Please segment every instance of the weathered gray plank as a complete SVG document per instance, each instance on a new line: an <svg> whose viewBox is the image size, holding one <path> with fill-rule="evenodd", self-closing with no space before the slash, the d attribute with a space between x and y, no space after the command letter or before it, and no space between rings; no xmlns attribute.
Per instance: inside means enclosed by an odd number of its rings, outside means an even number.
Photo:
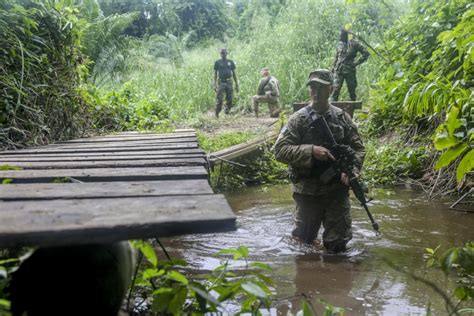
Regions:
<svg viewBox="0 0 474 316"><path fill-rule="evenodd" d="M204 155L205 153L202 149L193 148L191 149L165 150L136 151L126 152L97 152L85 153L81 152L63 153L53 153L43 152L31 154L15 155L2 155L2 152L0 152L0 159L22 158L29 157L79 157L83 156L88 157L103 157L108 156L112 157L117 156L134 156L138 155L143 156L151 156L156 155L179 156L200 155Z"/></svg>
<svg viewBox="0 0 474 316"><path fill-rule="evenodd" d="M175 158L171 159L139 160L136 161L132 160L120 160L88 161L66 162L29 162L19 161L9 162L8 165L19 167L23 169L70 169L93 168L114 168L153 167L191 166L201 166L205 165L205 159L201 158Z"/></svg>
<svg viewBox="0 0 474 316"><path fill-rule="evenodd" d="M214 194L206 179L198 179L196 180L173 180L157 181L135 182L109 182L87 183L52 183L18 184L11 184L2 186L0 193L0 200L6 201L25 200L77 199L80 198L99 198L156 196L192 194Z"/></svg>
<svg viewBox="0 0 474 316"><path fill-rule="evenodd" d="M83 138L61 142L55 143L58 144L87 143L114 142L144 141L149 140L166 140L170 141L173 140L178 141L184 138L195 138L197 134L193 133L180 133L178 134L148 134L133 136L107 136L93 137Z"/></svg>
<svg viewBox="0 0 474 316"><path fill-rule="evenodd" d="M72 149L48 147L39 147L36 149L26 149L10 151L2 151L1 154L4 155L18 155L25 154L48 153L74 153L105 152L115 152L134 151L167 150L190 149L197 149L198 147L197 143L183 143L179 144L169 144L150 146L128 147L119 147L101 148L100 146L97 148L90 148Z"/></svg>
<svg viewBox="0 0 474 316"><path fill-rule="evenodd" d="M117 142L102 142L98 143L94 142L88 143L60 143L44 146L44 148L59 148L70 149L93 148L116 147L126 147L149 146L157 145L178 144L197 143L197 138L183 138L175 141L174 139L170 140L166 139L162 140L151 140L139 141Z"/></svg>
<svg viewBox="0 0 474 316"><path fill-rule="evenodd" d="M0 181L6 179L10 179L15 183L48 183L60 178L69 177L80 181L87 182L120 181L143 181L164 180L207 179L207 172L205 168L200 166L183 166L181 167L170 167L156 168L152 167L146 168L100 168L78 169L63 169L41 170L8 170L0 171Z"/></svg>
<svg viewBox="0 0 474 316"><path fill-rule="evenodd" d="M41 157L33 156L11 157L6 156L4 157L0 157L0 164L13 164L17 162L68 162L91 161L99 161L140 160L150 160L169 159L173 159L177 158L179 159L202 158L206 157L202 154L188 154L186 155L146 155L124 156L113 155L105 156L71 156Z"/></svg>
<svg viewBox="0 0 474 316"><path fill-rule="evenodd" d="M222 195L185 195L175 196L101 199L89 199L16 202L0 202L0 247L31 245L43 246L52 245L113 242L123 240L168 236L193 233L200 233L235 230L235 217L225 199Z"/></svg>

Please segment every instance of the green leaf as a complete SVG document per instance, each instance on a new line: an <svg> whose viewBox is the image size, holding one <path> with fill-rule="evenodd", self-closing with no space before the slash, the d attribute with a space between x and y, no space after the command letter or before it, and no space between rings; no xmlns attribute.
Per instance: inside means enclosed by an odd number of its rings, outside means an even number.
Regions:
<svg viewBox="0 0 474 316"><path fill-rule="evenodd" d="M132 245L140 250L147 260L155 267L158 265L158 259L156 253L154 249L150 243L145 241L136 241L132 242Z"/></svg>
<svg viewBox="0 0 474 316"><path fill-rule="evenodd" d="M430 255L434 254L434 250L431 248L425 248L425 251L430 254L432 254Z"/></svg>
<svg viewBox="0 0 474 316"><path fill-rule="evenodd" d="M238 251L234 249L223 249L214 254L214 256L218 256L230 254L234 255L238 253Z"/></svg>
<svg viewBox="0 0 474 316"><path fill-rule="evenodd" d="M272 270L271 266L267 264L259 262L253 262L248 265L251 267L253 267L264 270L271 272Z"/></svg>
<svg viewBox="0 0 474 316"><path fill-rule="evenodd" d="M12 258L8 259L0 260L0 265L2 265L6 263L18 262L21 260L18 258Z"/></svg>
<svg viewBox="0 0 474 316"><path fill-rule="evenodd" d="M181 287L175 294L168 307L168 311L172 313L174 315L181 315L182 313L182 308L186 300L187 296L187 288L183 287Z"/></svg>
<svg viewBox="0 0 474 316"><path fill-rule="evenodd" d="M1 183L1 184L6 185L4 184L9 184L13 182L13 179L5 178L7 179L3 179Z"/></svg>
<svg viewBox="0 0 474 316"><path fill-rule="evenodd" d="M242 256L240 257L247 258L249 254L249 252L248 247L247 247L243 245L237 248L238 253Z"/></svg>
<svg viewBox="0 0 474 316"><path fill-rule="evenodd" d="M441 260L441 264L442 270L446 273L450 272L449 271L457 261L459 252L459 249L457 248L451 248L444 254L442 259Z"/></svg>
<svg viewBox="0 0 474 316"><path fill-rule="evenodd" d="M466 291L464 287L459 287L454 290L454 294L457 299L462 301L463 300L467 297L467 295Z"/></svg>
<svg viewBox="0 0 474 316"><path fill-rule="evenodd" d="M246 291L248 293L260 298L267 298L267 296L266 292L262 290L259 286L252 282L249 282L242 284L242 289Z"/></svg>
<svg viewBox="0 0 474 316"><path fill-rule="evenodd" d="M22 170L22 168L17 166L12 166L7 164L5 165L0 165L0 170L4 171L11 170Z"/></svg>
<svg viewBox="0 0 474 316"><path fill-rule="evenodd" d="M474 166L474 149L471 149L462 159L459 164L456 170L456 178L459 184L463 178L465 174L473 170Z"/></svg>
<svg viewBox="0 0 474 316"><path fill-rule="evenodd" d="M468 144L464 143L463 143L449 149L442 154L439 158L437 162L436 161L435 169L438 170L449 165L450 163L458 157L468 148Z"/></svg>
<svg viewBox="0 0 474 316"><path fill-rule="evenodd" d="M201 289L196 286L190 285L189 288L195 292L196 292L196 294L203 298L207 301L212 303L218 306L220 303L217 299L203 289Z"/></svg>
<svg viewBox="0 0 474 316"><path fill-rule="evenodd" d="M189 283L188 279L182 274L176 271L169 271L167 274L167 276L168 278L176 281L186 285Z"/></svg>
<svg viewBox="0 0 474 316"><path fill-rule="evenodd" d="M11 304L10 301L9 301L5 299L0 299L0 306L4 306L5 307L10 308Z"/></svg>
<svg viewBox="0 0 474 316"><path fill-rule="evenodd" d="M248 273L255 276L260 280L269 285L274 285L274 283L272 279L271 278L260 273L255 271L249 271Z"/></svg>
<svg viewBox="0 0 474 316"><path fill-rule="evenodd" d="M156 277L159 277L165 274L165 270L150 269L146 269L142 274L144 279L148 279Z"/></svg>
<svg viewBox="0 0 474 316"><path fill-rule="evenodd" d="M438 150L443 150L451 147L457 145L460 141L460 140L452 136L447 135L447 133L436 134L434 141L435 148Z"/></svg>
<svg viewBox="0 0 474 316"><path fill-rule="evenodd" d="M152 292L154 293L151 294L156 295L165 294L169 293L173 293L174 291L174 289L170 288L160 287L160 288Z"/></svg>
<svg viewBox="0 0 474 316"><path fill-rule="evenodd" d="M305 316L315 316L315 315L312 310L309 304L305 301L304 300L302 307L302 315Z"/></svg>

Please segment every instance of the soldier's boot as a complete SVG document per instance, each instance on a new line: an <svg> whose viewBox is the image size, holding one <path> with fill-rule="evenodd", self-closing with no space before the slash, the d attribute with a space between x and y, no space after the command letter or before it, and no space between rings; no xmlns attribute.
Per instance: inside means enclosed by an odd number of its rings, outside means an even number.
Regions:
<svg viewBox="0 0 474 316"><path fill-rule="evenodd" d="M269 108L270 116L271 118L275 118L279 117L280 111L278 104L279 103L270 103L268 104Z"/></svg>
<svg viewBox="0 0 474 316"><path fill-rule="evenodd" d="M219 118L219 113L220 113L222 109L222 105L221 104L217 104L216 106L215 113L216 118Z"/></svg>

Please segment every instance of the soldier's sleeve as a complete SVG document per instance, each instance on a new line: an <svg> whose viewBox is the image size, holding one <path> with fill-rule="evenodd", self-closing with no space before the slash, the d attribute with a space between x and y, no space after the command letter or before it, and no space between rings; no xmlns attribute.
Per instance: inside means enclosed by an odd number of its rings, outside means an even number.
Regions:
<svg viewBox="0 0 474 316"><path fill-rule="evenodd" d="M356 172L360 173L364 161L366 150L365 152L365 147L358 131L357 127L348 114L344 111L344 119L348 126L348 131L346 141L350 146L356 153L356 157L357 161L356 161L355 165L357 169Z"/></svg>
<svg viewBox="0 0 474 316"><path fill-rule="evenodd" d="M217 71L218 71L218 62L217 60L214 64L214 70Z"/></svg>
<svg viewBox="0 0 474 316"><path fill-rule="evenodd" d="M312 149L312 144L302 144L303 135L300 126L299 128L298 118L294 115L290 117L287 125L282 130L274 146L275 158L280 162L291 165L298 168L311 168L313 164Z"/></svg>
<svg viewBox="0 0 474 316"><path fill-rule="evenodd" d="M370 54L368 51L362 44L358 43L358 50L361 55L357 62L357 65L359 65L363 63L369 58Z"/></svg>

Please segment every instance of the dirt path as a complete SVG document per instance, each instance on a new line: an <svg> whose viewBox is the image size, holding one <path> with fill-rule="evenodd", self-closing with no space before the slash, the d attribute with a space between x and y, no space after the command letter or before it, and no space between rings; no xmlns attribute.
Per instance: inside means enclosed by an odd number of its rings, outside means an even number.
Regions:
<svg viewBox="0 0 474 316"><path fill-rule="evenodd" d="M262 135L271 130L278 127L278 118L271 118L267 116L257 118L253 115L247 114L233 114L227 115L223 114L219 119L216 119L213 112L208 112L206 115L201 117L192 127L210 136L215 136L223 133L234 132L249 132Z"/></svg>

